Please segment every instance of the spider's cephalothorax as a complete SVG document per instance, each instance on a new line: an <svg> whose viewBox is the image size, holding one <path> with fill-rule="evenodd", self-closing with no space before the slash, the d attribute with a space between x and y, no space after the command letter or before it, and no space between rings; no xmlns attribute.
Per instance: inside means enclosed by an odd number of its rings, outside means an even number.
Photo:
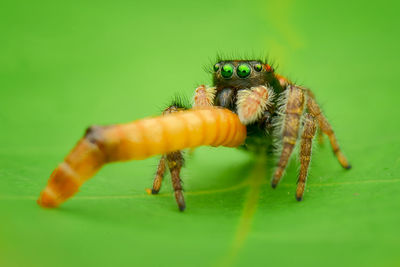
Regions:
<svg viewBox="0 0 400 267"><path fill-rule="evenodd" d="M274 128L273 119L276 115L278 99L281 94L287 85L287 80L279 76L275 75L274 69L268 63L257 60L225 60L217 62L213 67L213 87L208 88L209 91L214 91L209 97L213 97L215 94L214 101L210 100L215 105L227 108L238 114L240 119L247 127L248 137L245 143L242 147L256 151L272 151L274 147L271 134Z"/></svg>
<svg viewBox="0 0 400 267"><path fill-rule="evenodd" d="M239 91L248 89L262 85L266 86L267 85L271 87L276 95L277 94L281 93L284 89L280 83L278 78L275 76L273 68L268 64L255 60L230 60L228 61L220 61L213 66L213 81L215 89L215 98L214 105L221 106L236 111L236 102Z"/></svg>
<svg viewBox="0 0 400 267"><path fill-rule="evenodd" d="M213 77L214 86L219 90L226 88L231 88L235 90L243 89L269 83L269 84L273 83L276 78L274 74L273 68L268 64L255 60L232 60L228 61L221 61L215 64L213 67L214 72Z"/></svg>
<svg viewBox="0 0 400 267"><path fill-rule="evenodd" d="M334 133L310 90L295 84L275 73L273 68L268 63L258 60L221 60L213 66L213 86L209 87L202 85L195 90L193 110L185 111L191 107L178 100L163 111L163 116L140 120L126 124L102 127L92 126L60 165L52 173L46 187L42 192L38 200L39 205L46 207L56 207L76 193L83 182L90 178L105 164L109 162L142 159L158 154L162 154L154 180L152 189L147 190L151 194L158 194L167 166L170 172L175 196L180 211L185 210L185 203L182 191L180 172L184 161L181 149L192 148L202 145L240 147L260 153L267 153L279 147L279 159L271 182L273 189L279 183L296 143L300 138L300 169L296 194L297 200L301 200L304 192L311 155L312 141L317 129L328 136L334 152L342 167L349 169L350 165L340 150Z"/></svg>

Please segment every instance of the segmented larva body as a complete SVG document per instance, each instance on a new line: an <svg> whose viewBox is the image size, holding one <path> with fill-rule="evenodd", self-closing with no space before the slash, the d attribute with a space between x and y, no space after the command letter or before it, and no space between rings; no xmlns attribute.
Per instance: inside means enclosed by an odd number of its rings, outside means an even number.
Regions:
<svg viewBox="0 0 400 267"><path fill-rule="evenodd" d="M75 194L83 183L94 175L106 162L124 161L136 159L144 159L159 154L163 154L187 148L192 148L204 145L236 147L243 143L246 137L246 128L240 121L237 115L226 109L210 107L179 112L153 118L139 120L131 123L104 127L91 127L65 159L52 173L45 189L41 193L37 203L44 207L56 207Z"/></svg>

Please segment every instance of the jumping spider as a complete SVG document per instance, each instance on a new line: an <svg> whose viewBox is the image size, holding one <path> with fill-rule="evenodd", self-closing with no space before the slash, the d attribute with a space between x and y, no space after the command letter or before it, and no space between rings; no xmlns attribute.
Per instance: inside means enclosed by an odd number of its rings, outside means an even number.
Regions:
<svg viewBox="0 0 400 267"><path fill-rule="evenodd" d="M271 182L272 188L276 187L281 179L301 130L300 157L300 168L296 193L296 199L300 201L303 197L311 155L312 141L317 129L328 135L333 151L343 168L350 169L350 165L340 149L333 131L310 90L295 84L275 72L269 64L260 60L221 60L213 66L213 87L201 85L195 91L193 110L186 111L189 107L177 102L165 109L162 116L150 119L146 119L127 124L101 127L91 126L77 145L52 174L45 189L40 195L38 203L45 207L53 207L57 206L76 193L83 182L93 176L105 163L116 161L146 158L156 154L162 154L150 193L155 194L159 192L167 165L171 174L173 188L178 206L182 212L186 207L182 191L180 173L183 163L182 149L204 145L236 147L267 152L280 147L280 156Z"/></svg>

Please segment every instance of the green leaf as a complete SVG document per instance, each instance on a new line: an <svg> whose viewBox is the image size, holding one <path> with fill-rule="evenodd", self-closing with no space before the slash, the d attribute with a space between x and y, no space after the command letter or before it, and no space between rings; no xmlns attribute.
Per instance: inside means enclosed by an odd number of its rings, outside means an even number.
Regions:
<svg viewBox="0 0 400 267"><path fill-rule="evenodd" d="M400 244L400 162L398 71L399 24L396 3L378 5L364 1L350 2L238 1L222 2L208 1L143 2L99 1L93 3L48 1L10 3L1 7L0 23L2 30L0 79L0 266L308 266L396 266L400 264L399 248ZM158 158L108 165L82 187L80 192L57 210L41 209L35 202L52 171L74 145L89 125L121 123L159 114L177 92L191 97L197 84L211 84L211 77L201 69L219 52L230 53L268 52L279 66L278 72L312 89L337 134L341 147L353 166L350 171L342 170L332 153L327 139L323 146L314 145L311 167L304 200L298 203L294 197L299 163L295 155L282 182L274 191L269 184L273 164L267 164L242 151L224 148L198 148L192 156L187 153L186 165L182 174L187 208L184 214L178 211L167 176L159 196L146 195L145 189L151 186Z"/></svg>

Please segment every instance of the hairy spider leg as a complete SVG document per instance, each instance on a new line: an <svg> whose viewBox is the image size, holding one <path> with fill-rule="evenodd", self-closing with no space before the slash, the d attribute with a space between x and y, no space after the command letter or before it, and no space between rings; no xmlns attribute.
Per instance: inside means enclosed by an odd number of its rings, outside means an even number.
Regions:
<svg viewBox="0 0 400 267"><path fill-rule="evenodd" d="M321 145L325 144L324 143L324 136L322 131L319 127L317 131L318 133L318 143Z"/></svg>
<svg viewBox="0 0 400 267"><path fill-rule="evenodd" d="M327 120L322 113L321 109L320 108L315 99L315 97L311 91L307 89L307 108L310 113L317 119L319 126L323 133L325 133L328 137L330 141L333 151L342 167L346 169L350 169L352 167L351 166L346 158L341 151L339 146L335 135L333 130L331 126Z"/></svg>
<svg viewBox="0 0 400 267"><path fill-rule="evenodd" d="M181 151L177 151L167 154L167 157L168 165L170 172L171 176L172 184L174 191L175 198L178 205L180 211L184 211L186 206L185 203L184 197L182 192L183 190L180 177L180 172L184 162L184 159Z"/></svg>
<svg viewBox="0 0 400 267"><path fill-rule="evenodd" d="M180 172L184 162L184 159L181 151L180 150L172 152L162 156L158 165L157 171L153 183L153 187L151 191L152 194L157 194L160 190L163 178L165 174L165 169L166 163L170 171L175 197L177 203L180 211L184 211L185 207L185 203L182 191L183 191L180 176ZM185 110L185 107L177 107L176 105L172 105L165 109L162 115L165 115Z"/></svg>
<svg viewBox="0 0 400 267"><path fill-rule="evenodd" d="M302 116L304 107L304 94L302 89L293 85L289 85L287 89L288 90L285 109L284 114L285 112L282 134L282 149L280 158L271 183L271 187L275 188L281 179L281 178L289 160L298 137L299 128L301 116Z"/></svg>
<svg viewBox="0 0 400 267"><path fill-rule="evenodd" d="M162 182L165 174L166 166L166 162L165 155L162 155L158 165L155 177L153 181L153 185L151 191L148 193L154 194L158 194L161 188Z"/></svg>
<svg viewBox="0 0 400 267"><path fill-rule="evenodd" d="M158 194L161 188L163 179L165 174L165 170L166 164L168 161L168 154L166 155L162 155L159 162L155 176L153 182L153 186L151 190L147 189L146 190L152 194ZM185 110L185 108L183 107L178 107L174 104L173 104L167 108L163 111L162 115L165 115Z"/></svg>
<svg viewBox="0 0 400 267"><path fill-rule="evenodd" d="M160 190L162 181L165 173L165 160L167 163L171 174L172 184L174 189L175 195L176 200L179 208L182 212L185 208L184 198L182 193L182 189L180 175L180 171L182 167L184 160L183 156L181 151L175 151L161 157L153 183L153 187L151 191L152 194L157 194ZM195 108L208 107L212 106L214 104L215 92L216 91L215 87L207 87L204 85L200 85L195 91L194 99L194 103L193 105ZM174 105L170 106L164 110L163 115L169 114L180 111L184 110L184 107L178 107Z"/></svg>
<svg viewBox="0 0 400 267"><path fill-rule="evenodd" d="M300 169L297 186L296 195L296 199L301 202L305 189L310 160L311 159L312 145L312 140L315 134L316 130L316 124L313 116L307 113L304 119L304 123L303 132L301 137L300 156Z"/></svg>

